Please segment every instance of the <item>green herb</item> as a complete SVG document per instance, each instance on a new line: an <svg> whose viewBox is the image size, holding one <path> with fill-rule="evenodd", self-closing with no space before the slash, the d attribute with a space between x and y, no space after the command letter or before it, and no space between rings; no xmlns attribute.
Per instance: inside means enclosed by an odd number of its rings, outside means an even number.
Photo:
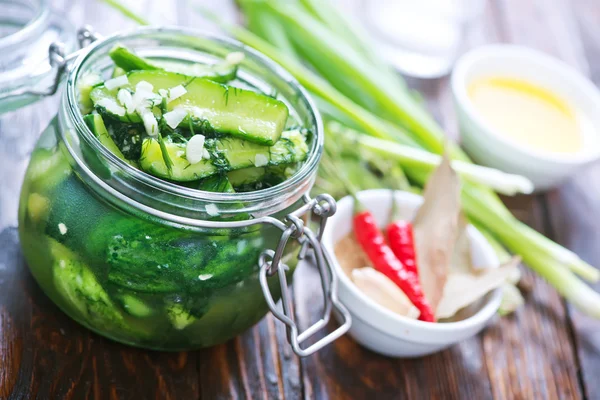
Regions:
<svg viewBox="0 0 600 400"><path fill-rule="evenodd" d="M160 146L162 156L165 164L170 174L172 172L173 162L169 154L167 149L163 138L161 133L157 132L158 136L157 138Z"/></svg>

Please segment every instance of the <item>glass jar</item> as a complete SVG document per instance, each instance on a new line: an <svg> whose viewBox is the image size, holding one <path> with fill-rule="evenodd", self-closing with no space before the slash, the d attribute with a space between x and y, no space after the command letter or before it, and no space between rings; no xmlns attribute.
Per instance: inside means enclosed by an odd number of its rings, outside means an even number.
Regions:
<svg viewBox="0 0 600 400"><path fill-rule="evenodd" d="M69 53L75 49L75 30L64 17L57 14L50 8L48 0L0 0L0 114L22 107L38 100L44 95L48 93L48 88L51 84L51 71L53 62L48 55L51 43L61 43L62 51ZM10 97L4 95L10 92Z"/></svg>
<svg viewBox="0 0 600 400"><path fill-rule="evenodd" d="M234 41L180 28L144 28L94 42L81 52L71 66L66 55L58 66L68 71L57 116L41 136L32 155L22 188L19 212L19 232L24 255L34 277L45 292L62 310L78 322L102 335L127 344L161 350L185 350L215 345L239 334L262 318L270 308L288 327L288 336L295 352L300 355L310 354L348 330L350 322L348 312L337 302L335 277L331 271L328 257L320 246L320 234L327 217L335 211L335 203L327 195L310 200L308 193L314 181L323 143L322 127L318 112L302 87L283 69L257 52ZM308 159L292 177L277 186L255 192L227 194L193 190L158 179L132 167L103 147L86 126L78 107L78 85L91 72L109 76L111 63L107 52L118 42L133 48L142 56L181 61L215 63L234 51L245 52L236 84L275 94L288 105L292 115L312 133ZM293 274L298 259L312 253L321 274L326 300L323 319L302 334L297 331L287 292L287 279ZM347 319L339 328L308 348L302 348L301 343L325 325L334 307ZM310 210L322 220L319 233L314 235L305 223ZM274 304L283 295L283 312ZM84 29L79 36L93 38L92 34Z"/></svg>
<svg viewBox="0 0 600 400"><path fill-rule="evenodd" d="M52 75L48 52L49 45L56 40L63 43L65 52L72 52L75 47L76 31L67 21L48 7L48 0L0 0L0 159L5 167L0 169L0 202L2 210L0 214L0 230L9 227L17 226L18 196L26 165L26 161L34 146L36 137L48 123L55 108L55 99L49 98L37 104L30 104L41 98L38 91L47 89L49 85L44 81L44 77ZM25 135L24 131L36 132L32 135ZM18 108L18 112L10 112Z"/></svg>

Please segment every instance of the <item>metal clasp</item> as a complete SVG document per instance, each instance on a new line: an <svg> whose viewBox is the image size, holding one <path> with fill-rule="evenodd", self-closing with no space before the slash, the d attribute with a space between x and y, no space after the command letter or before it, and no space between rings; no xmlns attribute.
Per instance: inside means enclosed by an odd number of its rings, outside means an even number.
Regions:
<svg viewBox="0 0 600 400"><path fill-rule="evenodd" d="M57 91L63 76L69 63L80 55L89 44L101 38L99 34L95 33L91 26L85 26L78 30L77 35L80 49L70 54L66 54L64 43L56 42L52 43L49 47L49 58L50 70L46 72L42 80L44 83L51 79L47 87L43 89L39 89L35 87L27 86L3 93L0 93L0 101L3 100L16 97L31 98L36 99L41 97L54 95ZM48 76L55 70L53 77Z"/></svg>
<svg viewBox="0 0 600 400"><path fill-rule="evenodd" d="M60 84L63 73L64 73L69 62L75 59L88 45L101 38L99 34L95 32L91 26L87 25L78 30L77 34L78 42L80 49L68 55L65 54L64 44L59 42L52 43L49 47L49 60L51 67L56 68L56 73L53 81L51 85L48 89L40 91L30 90L24 93L29 94L43 96L50 96L55 94Z"/></svg>
<svg viewBox="0 0 600 400"><path fill-rule="evenodd" d="M276 250L265 250L259 257L259 279L262 290L269 307L274 316L286 325L288 338L293 350L297 355L302 357L310 355L337 339L349 330L351 323L351 317L347 309L339 301L337 297L337 278L333 270L331 257L321 244L321 238L328 218L336 212L336 202L330 195L319 195L314 200L305 195L304 199L305 205L298 210L286 216L285 220L286 224ZM294 318L292 303L287 281L286 272L289 268L281 262L285 248L290 239L295 239L300 243L301 247L298 258L303 259L312 250L320 276L324 299L323 315L317 322L300 333ZM305 341L328 324L332 310L336 311L343 317L343 323L336 329L307 348L302 348L301 343ZM278 275L281 291L282 309L278 308L268 287L268 279L274 275ZM305 225L300 217L311 212L320 218L317 234Z"/></svg>

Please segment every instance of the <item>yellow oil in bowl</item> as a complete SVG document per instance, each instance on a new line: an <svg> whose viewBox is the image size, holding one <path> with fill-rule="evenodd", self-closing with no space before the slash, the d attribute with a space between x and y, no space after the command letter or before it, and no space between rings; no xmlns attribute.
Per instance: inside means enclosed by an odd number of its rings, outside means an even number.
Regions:
<svg viewBox="0 0 600 400"><path fill-rule="evenodd" d="M495 130L512 141L524 146L537 150L558 153L575 153L581 150L583 145L583 140L581 119L573 108L563 99L545 88L523 80L501 77L488 77L475 80L468 86L468 95L476 110L483 120Z"/></svg>

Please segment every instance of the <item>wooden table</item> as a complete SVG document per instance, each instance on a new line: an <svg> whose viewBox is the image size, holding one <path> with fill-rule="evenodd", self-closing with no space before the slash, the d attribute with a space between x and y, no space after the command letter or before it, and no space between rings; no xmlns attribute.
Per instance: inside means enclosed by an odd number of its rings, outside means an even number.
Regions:
<svg viewBox="0 0 600 400"><path fill-rule="evenodd" d="M525 269L525 281L531 286L526 305L513 316L496 320L481 334L438 354L415 360L397 360L383 357L361 348L350 337L344 337L315 355L301 360L293 355L285 341L282 326L269 316L239 337L217 347L189 353L163 353L146 351L117 344L92 333L70 320L47 299L29 274L19 249L16 224L18 190L35 134L40 131L57 108L54 98L2 118L0 125L0 399L61 399L108 398L112 399L327 398L454 398L471 399L504 398L541 399L600 398L600 323L585 317L563 301L552 288ZM600 85L600 3L596 0L492 0L487 3L483 20L470 37L469 46L490 42L519 43L548 52L574 66ZM600 265L600 167L595 165L558 189L542 195L507 200L518 216L546 234L571 248L592 264ZM305 266L298 271L293 289L298 320L305 326L317 315L315 271ZM424 94L432 111L453 137L457 130L446 79L416 85ZM111 27L132 26L103 6L93 2L77 3L63 2L72 18L93 24L107 34ZM150 8L138 1L138 7L161 17L157 20L198 26L189 13L177 8L155 5Z"/></svg>

